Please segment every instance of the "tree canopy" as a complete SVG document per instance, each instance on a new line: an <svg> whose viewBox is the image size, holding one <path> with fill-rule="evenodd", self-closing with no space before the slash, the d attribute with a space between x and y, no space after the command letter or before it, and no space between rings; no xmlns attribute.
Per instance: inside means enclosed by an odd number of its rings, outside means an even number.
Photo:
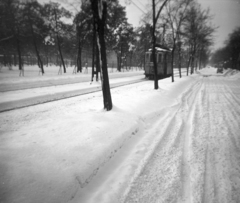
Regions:
<svg viewBox="0 0 240 203"><path fill-rule="evenodd" d="M240 27L238 27L230 34L229 34L228 38L225 43L225 46L217 50L212 54L211 63L213 65L219 67L217 66L221 66L225 68L231 68L240 70Z"/></svg>

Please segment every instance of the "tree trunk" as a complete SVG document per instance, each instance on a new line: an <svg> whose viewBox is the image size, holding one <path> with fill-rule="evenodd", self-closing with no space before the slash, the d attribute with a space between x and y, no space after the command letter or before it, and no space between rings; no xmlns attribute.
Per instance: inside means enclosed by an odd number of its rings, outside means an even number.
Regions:
<svg viewBox="0 0 240 203"><path fill-rule="evenodd" d="M112 102L110 88L108 75L107 64L106 51L104 35L104 30L106 17L107 11L107 4L105 1L103 2L100 0L91 0L92 10L93 10L94 22L96 26L97 32L97 48L99 51L99 56L100 60L99 63L101 76L102 84L103 100L104 108L108 111L112 109Z"/></svg>
<svg viewBox="0 0 240 203"><path fill-rule="evenodd" d="M95 62L95 51L96 37L96 30L94 20L93 22L93 32L92 47L92 77L91 81L93 82L94 78L95 70L94 72Z"/></svg>
<svg viewBox="0 0 240 203"><path fill-rule="evenodd" d="M49 60L48 57L48 45L46 43L46 50L45 48L46 54L45 52L46 56L45 55L46 58L46 66L48 67Z"/></svg>
<svg viewBox="0 0 240 203"><path fill-rule="evenodd" d="M192 54L191 56L192 52L191 49L192 51L192 46L190 45L189 51L188 56L189 54L189 57L187 65L187 77L189 74L189 70L192 58Z"/></svg>
<svg viewBox="0 0 240 203"><path fill-rule="evenodd" d="M131 51L130 56L130 60L129 71L132 67L132 57L133 53Z"/></svg>
<svg viewBox="0 0 240 203"><path fill-rule="evenodd" d="M121 71L121 54L119 53L117 53L117 69L120 73Z"/></svg>
<svg viewBox="0 0 240 203"><path fill-rule="evenodd" d="M152 56L153 60L154 74L154 89L158 89L159 88L158 85L158 76L157 69L156 54L155 56L156 50L155 51L156 44L155 29L156 24L155 17L155 0L152 0L153 16L153 21L152 36L152 44L153 42L152 49Z"/></svg>
<svg viewBox="0 0 240 203"><path fill-rule="evenodd" d="M14 53L14 64L16 67L17 63L17 57Z"/></svg>
<svg viewBox="0 0 240 203"><path fill-rule="evenodd" d="M181 47L178 47L178 61L179 75L180 79L182 77L181 70L181 62L182 64L181 59Z"/></svg>
<svg viewBox="0 0 240 203"><path fill-rule="evenodd" d="M18 55L18 60L20 73L19 76L24 76L23 63L21 54L21 50L19 38L19 30L17 27L17 35L15 32L14 34L16 42Z"/></svg>
<svg viewBox="0 0 240 203"><path fill-rule="evenodd" d="M187 77L189 74L189 70L191 62L191 58L192 58L190 54L187 66Z"/></svg>
<svg viewBox="0 0 240 203"><path fill-rule="evenodd" d="M97 47L96 52L96 74L95 72L96 76L96 81L100 80L99 79L100 65L100 59L99 50ZM97 37L96 39L96 44L97 42Z"/></svg>
<svg viewBox="0 0 240 203"><path fill-rule="evenodd" d="M64 62L62 53L61 48L59 36L58 33L59 35L58 31L57 31L56 32L56 36L58 49L60 56L64 71L64 73L66 73L66 69L65 64ZM57 19L57 14L55 9L54 8L54 13L56 26L56 30L57 30L58 30Z"/></svg>
<svg viewBox="0 0 240 203"><path fill-rule="evenodd" d="M146 45L145 43L144 48L143 58L144 60L144 70L147 70L145 69L146 67L146 58L145 54L147 50Z"/></svg>
<svg viewBox="0 0 240 203"><path fill-rule="evenodd" d="M119 66L120 64L119 68L120 73L121 72L123 68L123 46L121 42L120 47L120 63ZM123 69L123 71L124 71L124 70Z"/></svg>
<svg viewBox="0 0 240 203"><path fill-rule="evenodd" d="M29 18L29 22L31 29L32 36L33 40L33 43L35 50L38 61L39 68L41 69L42 75L44 74L44 70L42 61L39 53L36 41L34 32L32 24L30 17Z"/></svg>
<svg viewBox="0 0 240 203"><path fill-rule="evenodd" d="M66 69L63 57L61 49L60 40L57 32L57 41L58 49L62 64L63 65L64 73L66 73Z"/></svg>
<svg viewBox="0 0 240 203"><path fill-rule="evenodd" d="M173 46L172 52L171 55L172 53L171 62L172 76L172 82L174 82L174 57L175 47L175 43L174 41Z"/></svg>
<svg viewBox="0 0 240 203"><path fill-rule="evenodd" d="M194 72L195 56L196 58L195 54L196 56L196 45L194 42L194 45L192 53L191 67L191 74L195 73Z"/></svg>
<svg viewBox="0 0 240 203"><path fill-rule="evenodd" d="M80 39L78 39L78 46L77 61L77 72L82 72L82 66L81 55L82 51L81 46Z"/></svg>
<svg viewBox="0 0 240 203"><path fill-rule="evenodd" d="M202 63L203 65L202 60L202 54L203 50L201 48L199 55L199 69L202 69Z"/></svg>

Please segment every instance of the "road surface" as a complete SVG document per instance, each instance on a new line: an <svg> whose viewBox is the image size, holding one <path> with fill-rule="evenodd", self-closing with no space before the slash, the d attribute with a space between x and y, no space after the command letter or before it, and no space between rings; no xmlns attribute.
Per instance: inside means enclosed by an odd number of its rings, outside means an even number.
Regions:
<svg viewBox="0 0 240 203"><path fill-rule="evenodd" d="M164 122L154 121L159 122L158 131L162 138L151 157L147 162L137 177L132 183L125 198L125 203L129 203L136 202L141 203L152 202L164 202L195 203L199 202L212 203L228 203L232 202L236 203L240 203L240 90L239 81L227 80L223 77L210 77L206 76L199 80L199 82L184 95L181 102L170 110Z"/></svg>

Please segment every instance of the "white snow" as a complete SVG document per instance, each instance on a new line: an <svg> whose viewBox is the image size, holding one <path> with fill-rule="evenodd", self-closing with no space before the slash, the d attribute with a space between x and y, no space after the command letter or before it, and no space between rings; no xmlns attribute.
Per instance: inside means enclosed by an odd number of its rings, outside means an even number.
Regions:
<svg viewBox="0 0 240 203"><path fill-rule="evenodd" d="M153 81L147 81L111 89L112 97L114 106L112 111L107 112L103 110L102 92L98 92L20 109L0 113L0 202L36 203L97 202L107 203L130 202L240 202L240 167L239 153L240 147L239 122L240 114L239 110L240 98L240 73L229 70L223 74L216 74L216 68L202 69L201 73L177 79L172 84L170 78L159 80L159 89L155 91ZM16 94L40 94L40 89L14 91ZM63 86L62 92L72 90L77 84ZM233 109L223 115L222 107L228 108L231 103ZM52 91L59 87L49 87L48 91ZM225 96L217 94L220 90ZM47 94L47 88L42 91ZM118 79L119 83L124 80Z"/></svg>

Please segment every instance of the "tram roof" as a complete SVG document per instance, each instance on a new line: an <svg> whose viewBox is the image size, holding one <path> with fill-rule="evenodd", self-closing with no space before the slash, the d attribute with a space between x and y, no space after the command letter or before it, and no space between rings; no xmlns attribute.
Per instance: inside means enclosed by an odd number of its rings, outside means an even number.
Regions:
<svg viewBox="0 0 240 203"><path fill-rule="evenodd" d="M158 43L155 48L157 50L155 51L162 52L169 52L172 51L168 48L162 45L158 45ZM152 51L152 48L151 48L147 51L150 52Z"/></svg>

